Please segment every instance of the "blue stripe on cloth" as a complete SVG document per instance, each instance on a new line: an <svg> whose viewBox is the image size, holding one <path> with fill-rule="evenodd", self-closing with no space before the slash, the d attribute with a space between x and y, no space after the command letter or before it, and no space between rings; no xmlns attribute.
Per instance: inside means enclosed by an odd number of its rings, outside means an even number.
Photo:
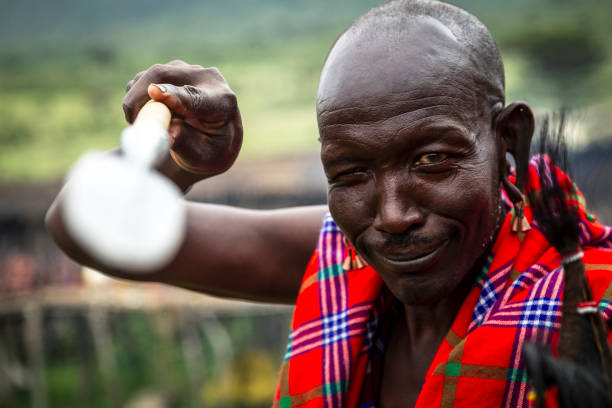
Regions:
<svg viewBox="0 0 612 408"><path fill-rule="evenodd" d="M285 355L284 356L284 361L286 361L290 359L291 357L292 348L293 336L293 332L292 330L289 334L288 338L288 342Z"/></svg>
<svg viewBox="0 0 612 408"><path fill-rule="evenodd" d="M329 213L325 215L322 228L320 232L320 234L333 233L341 233L341 231L338 227L333 219Z"/></svg>
<svg viewBox="0 0 612 408"><path fill-rule="evenodd" d="M378 327L379 321L378 313L375 310L370 316L366 324L366 331L365 336L366 336L364 344L363 352L369 353L373 346L376 333Z"/></svg>
<svg viewBox="0 0 612 408"><path fill-rule="evenodd" d="M527 300L524 304L521 316L518 322L518 327L527 327L534 328L551 329L555 327L557 318L561 312L561 299L541 298Z"/></svg>
<svg viewBox="0 0 612 408"><path fill-rule="evenodd" d="M501 286L500 284L496 289L490 276L488 276L489 271L493 258L493 253L488 258L480 272L478 282L478 286L483 287L473 313L471 326L475 325L478 326L482 321L489 310L495 303L498 297L498 293Z"/></svg>
<svg viewBox="0 0 612 408"><path fill-rule="evenodd" d="M326 363L321 366L323 383L333 385L344 384L348 379L350 371L349 325L348 308L348 287L347 274L340 272L345 253L343 241L344 236L330 215L326 215L318 243L319 257L319 271L318 278L325 278L319 280L319 304L321 319L321 343L323 359ZM337 407L344 406L346 395L344 388L334 386L329 393L324 393L323 403L324 407ZM310 347L316 347L317 343L312 343ZM331 272L327 277L326 271Z"/></svg>
<svg viewBox="0 0 612 408"><path fill-rule="evenodd" d="M349 335L348 327L349 323L347 311L345 310L338 313L322 317L323 330L322 337L323 341L323 345L328 345L338 341L347 339Z"/></svg>

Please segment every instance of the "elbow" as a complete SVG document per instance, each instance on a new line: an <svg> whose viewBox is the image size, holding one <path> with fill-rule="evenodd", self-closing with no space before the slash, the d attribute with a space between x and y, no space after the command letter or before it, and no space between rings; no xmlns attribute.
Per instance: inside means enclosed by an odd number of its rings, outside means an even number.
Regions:
<svg viewBox="0 0 612 408"><path fill-rule="evenodd" d="M65 241L67 237L63 227L63 224L57 202L53 202L47 211L44 218L44 223L47 231L56 244L65 252Z"/></svg>
<svg viewBox="0 0 612 408"><path fill-rule="evenodd" d="M86 261L78 247L68 234L66 230L62 219L60 206L56 200L47 211L44 218L44 223L47 231L59 249L67 255L71 259L80 264L86 264Z"/></svg>
<svg viewBox="0 0 612 408"><path fill-rule="evenodd" d="M75 240L69 235L62 216L61 203L57 199L47 211L44 218L44 222L46 229L58 248L67 256L77 263L113 277L139 281L156 281L156 273L139 274L132 273L115 268L110 267L96 260Z"/></svg>
<svg viewBox="0 0 612 408"><path fill-rule="evenodd" d="M56 206L55 201L49 208L46 213L44 217L44 222L46 230L57 244L56 233L56 227L57 223L56 219L58 216L57 212L55 208Z"/></svg>

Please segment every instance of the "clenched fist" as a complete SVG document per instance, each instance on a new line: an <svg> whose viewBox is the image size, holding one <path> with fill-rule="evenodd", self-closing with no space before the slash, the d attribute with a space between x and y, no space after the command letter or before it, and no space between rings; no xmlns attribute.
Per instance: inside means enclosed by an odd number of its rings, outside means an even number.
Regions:
<svg viewBox="0 0 612 408"><path fill-rule="evenodd" d="M226 171L234 162L240 150L243 135L241 119L235 95L217 68L204 68L177 60L164 64L157 64L137 74L127 85L123 106L126 119L129 123L133 122L142 106L150 99L162 102L172 110L172 118L169 129L171 151L174 161L182 168L198 178L206 178Z"/></svg>

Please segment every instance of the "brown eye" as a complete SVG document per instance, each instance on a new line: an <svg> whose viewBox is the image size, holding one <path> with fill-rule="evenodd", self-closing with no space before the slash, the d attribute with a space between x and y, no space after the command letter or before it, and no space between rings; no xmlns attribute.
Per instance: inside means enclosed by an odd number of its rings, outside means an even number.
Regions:
<svg viewBox="0 0 612 408"><path fill-rule="evenodd" d="M421 165L436 164L442 162L448 158L448 154L439 152L430 152L432 153L427 153L420 156L417 161L416 165Z"/></svg>

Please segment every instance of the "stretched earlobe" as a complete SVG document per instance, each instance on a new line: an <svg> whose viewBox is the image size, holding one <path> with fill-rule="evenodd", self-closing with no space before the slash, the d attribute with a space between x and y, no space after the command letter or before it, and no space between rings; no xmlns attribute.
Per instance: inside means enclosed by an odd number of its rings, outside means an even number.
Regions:
<svg viewBox="0 0 612 408"><path fill-rule="evenodd" d="M516 169L516 186L522 195L529 163L531 141L535 127L535 122L533 114L529 106L523 102L515 102L504 108L498 115L495 121L495 131L497 135L502 141L505 148L503 151L504 157L506 152L511 153L515 159Z"/></svg>
<svg viewBox="0 0 612 408"><path fill-rule="evenodd" d="M508 165L505 161L501 179L503 187L513 204L514 212L511 223L512 232L526 232L531 228L524 214L525 201L524 190L530 158L530 146L535 126L535 122L532 111L526 103L516 102L503 109L496 118L495 125L495 130L502 143L502 158L507 153L512 153L516 166L516 180L514 185L508 178Z"/></svg>
<svg viewBox="0 0 612 408"><path fill-rule="evenodd" d="M503 187L513 204L513 214L511 222L511 232L528 232L531 228L529 222L524 214L525 202L525 196L519 189L517 186L510 182L506 174L502 179L502 183Z"/></svg>

